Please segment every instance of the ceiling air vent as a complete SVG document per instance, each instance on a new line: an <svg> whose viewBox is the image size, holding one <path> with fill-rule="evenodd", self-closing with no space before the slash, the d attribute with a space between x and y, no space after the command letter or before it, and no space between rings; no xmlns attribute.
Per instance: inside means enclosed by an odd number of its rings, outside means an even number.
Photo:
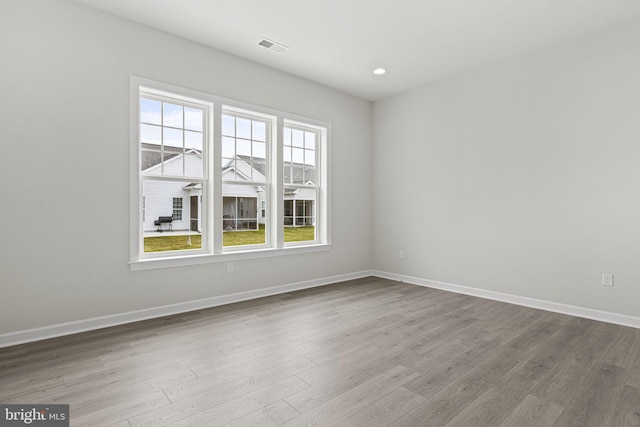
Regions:
<svg viewBox="0 0 640 427"><path fill-rule="evenodd" d="M277 53L281 53L285 52L288 48L288 47L274 41L269 40L265 38L263 38L258 44L258 45Z"/></svg>

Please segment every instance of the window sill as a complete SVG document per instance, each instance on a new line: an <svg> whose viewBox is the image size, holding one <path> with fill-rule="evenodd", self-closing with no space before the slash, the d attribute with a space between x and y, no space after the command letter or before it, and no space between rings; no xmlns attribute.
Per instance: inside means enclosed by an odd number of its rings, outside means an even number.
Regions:
<svg viewBox="0 0 640 427"><path fill-rule="evenodd" d="M274 257L289 255L322 252L331 250L332 244L316 244L312 245L278 248L274 248L233 252L229 252L221 254L203 254L179 256L147 259L132 261L129 264L131 271L151 270L155 269L177 267L215 263Z"/></svg>

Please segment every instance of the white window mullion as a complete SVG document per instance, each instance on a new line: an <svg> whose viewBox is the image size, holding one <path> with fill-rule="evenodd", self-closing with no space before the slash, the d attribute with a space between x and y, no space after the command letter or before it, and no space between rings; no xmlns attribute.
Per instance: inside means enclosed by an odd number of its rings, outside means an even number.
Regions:
<svg viewBox="0 0 640 427"><path fill-rule="evenodd" d="M284 192L283 151L283 139L284 119L278 116L276 125L273 134L273 139L275 142L273 145L271 162L272 168L272 186L273 190L271 196L272 215L271 220L272 239L276 248L284 248L284 200L283 196Z"/></svg>
<svg viewBox="0 0 640 427"><path fill-rule="evenodd" d="M331 190L330 173L330 134L331 136L330 127L322 127L319 133L322 143L318 144L317 149L319 150L317 156L319 159L321 167L317 168L319 175L318 187L316 191L318 198L315 208L316 222L318 228L316 230L316 238L320 241L327 244L331 244L331 210L329 194Z"/></svg>
<svg viewBox="0 0 640 427"><path fill-rule="evenodd" d="M223 241L223 232L222 228L223 218L222 176L222 168L220 159L222 158L222 108L221 104L216 103L213 108L212 128L213 140L212 155L208 156L209 163L211 167L210 172L209 181L211 184L209 187L209 206L212 206L211 213L209 216L209 231L208 235L213 253L218 254L222 253Z"/></svg>

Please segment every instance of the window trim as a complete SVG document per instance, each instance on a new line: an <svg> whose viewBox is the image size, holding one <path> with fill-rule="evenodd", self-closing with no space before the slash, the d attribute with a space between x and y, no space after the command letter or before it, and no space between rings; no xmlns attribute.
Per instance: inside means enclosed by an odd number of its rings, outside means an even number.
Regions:
<svg viewBox="0 0 640 427"><path fill-rule="evenodd" d="M327 251L331 250L331 210L329 193L331 194L330 169L331 125L325 122L250 104L136 76L130 76L130 259L129 264L132 271L234 261ZM140 90L170 93L176 99L184 98L186 103L195 100L211 105L211 111L206 120L209 131L209 138L205 143L209 154L205 156L203 167L208 168L209 173L205 180L206 184L203 189L203 198L208 206L203 206L203 232L202 250L152 253L141 253L144 242L142 230L142 181L140 177L140 151L138 137L139 116L138 118ZM214 232L215 223L214 218L222 218L222 190L221 165L213 159L221 158L221 123L222 112L227 110L239 113L247 112L273 118L270 158L271 191L266 204L272 206L267 218L272 231L266 239L267 245L262 246L222 247L222 232ZM284 198L280 196L284 189L282 160L283 152L283 128L287 123L319 130L321 140L317 142L320 181L318 185L316 208L316 241L285 243L283 218ZM220 203L215 203L214 194L220 195ZM270 236L275 236L275 242L268 241Z"/></svg>

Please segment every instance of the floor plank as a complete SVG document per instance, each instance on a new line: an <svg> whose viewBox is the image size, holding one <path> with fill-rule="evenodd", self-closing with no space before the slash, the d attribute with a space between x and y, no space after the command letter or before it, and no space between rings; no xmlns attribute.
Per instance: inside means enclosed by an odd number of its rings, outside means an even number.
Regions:
<svg viewBox="0 0 640 427"><path fill-rule="evenodd" d="M522 427L545 427L553 425L563 411L563 407L543 400L531 395L527 395L522 401L498 427L511 427L515 426Z"/></svg>

